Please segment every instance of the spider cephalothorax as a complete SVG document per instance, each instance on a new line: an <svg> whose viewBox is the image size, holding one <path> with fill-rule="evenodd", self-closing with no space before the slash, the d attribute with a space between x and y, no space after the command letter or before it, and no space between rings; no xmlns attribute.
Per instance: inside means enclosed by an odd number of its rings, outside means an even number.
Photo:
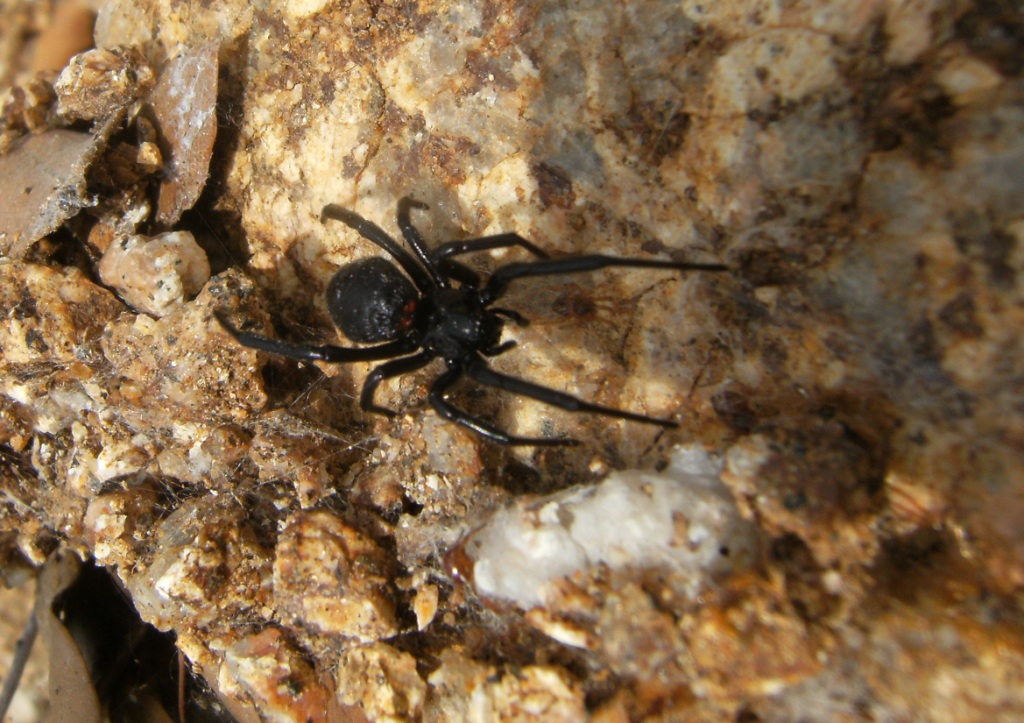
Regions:
<svg viewBox="0 0 1024 723"><path fill-rule="evenodd" d="M676 426L675 422L589 403L559 391L492 370L485 360L513 348L515 341L500 342L506 320L523 326L528 322L514 310L491 306L502 296L509 282L522 277L578 273L609 267L636 267L661 269L723 271L724 265L626 258L592 255L551 259L540 249L514 232L446 243L430 252L410 220L410 209L428 207L407 197L398 203L397 222L414 255L409 253L377 225L333 203L324 207L321 218L340 220L386 251L400 266L382 257L363 259L343 266L329 282L326 304L333 321L352 341L374 346L353 347L296 345L239 330L218 313L218 321L244 346L299 359L344 362L387 360L369 373L359 398L362 409L391 417L395 411L375 404L374 393L383 380L414 371L440 357L447 368L430 386L429 401L438 414L499 443L523 445L575 445L576 439L516 437L450 404L446 392L464 375L482 384L525 396L570 411L581 411L668 427ZM502 265L483 283L476 272L453 258L457 255L513 246L522 247L539 260Z"/></svg>

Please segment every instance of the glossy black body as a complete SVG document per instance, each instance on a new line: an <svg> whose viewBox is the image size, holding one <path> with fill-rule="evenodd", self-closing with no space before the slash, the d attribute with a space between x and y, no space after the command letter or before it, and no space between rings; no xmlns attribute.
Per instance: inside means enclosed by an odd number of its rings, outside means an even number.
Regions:
<svg viewBox="0 0 1024 723"><path fill-rule="evenodd" d="M348 264L333 276L328 286L326 300L328 310L336 326L342 330L348 338L357 343L375 343L397 339L408 326L409 308L417 302L419 294L413 284L391 263L382 257L372 257Z"/></svg>
<svg viewBox="0 0 1024 723"><path fill-rule="evenodd" d="M432 384L428 399L439 415L504 445L576 445L576 439L515 437L449 403L446 392L464 375L482 384L529 397L569 411L582 411L668 427L677 426L671 421L593 404L553 389L494 371L485 361L514 347L514 342L500 342L505 322L526 325L526 320L514 310L492 306L510 282L522 277L586 272L609 267L636 267L678 270L724 271L723 265L611 257L596 255L551 259L535 245L514 233L450 242L429 252L410 220L410 209L428 207L405 197L398 204L397 222L413 253L409 253L377 225L348 210L332 204L324 207L322 218L340 220L386 251L398 265L382 257L365 258L342 267L329 282L326 301L332 320L352 341L376 345L355 347L297 345L240 331L218 313L217 319L242 345L299 359L338 362L388 360L370 371L360 397L362 409L392 417L396 412L375 403L374 392L383 380L417 370L437 358L443 359L447 368ZM518 245L538 258L534 261L508 264L498 268L483 284L476 272L452 258L458 255Z"/></svg>

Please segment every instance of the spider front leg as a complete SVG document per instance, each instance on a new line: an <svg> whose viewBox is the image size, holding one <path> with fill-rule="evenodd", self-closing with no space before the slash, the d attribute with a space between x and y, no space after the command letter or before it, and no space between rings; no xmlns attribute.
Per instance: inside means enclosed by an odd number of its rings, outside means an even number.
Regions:
<svg viewBox="0 0 1024 723"><path fill-rule="evenodd" d="M513 231L499 234L458 241L447 242L433 250L430 255L432 259L439 260L458 255L495 249L518 246L543 259L548 258L548 253Z"/></svg>
<svg viewBox="0 0 1024 723"><path fill-rule="evenodd" d="M435 263L445 274L465 285L479 289L480 279L477 273L461 262L454 261L451 257L463 254L490 250L492 249L518 246L541 258L548 258L547 253L518 234L511 232L461 241L454 241L443 244L430 253L431 263Z"/></svg>
<svg viewBox="0 0 1024 723"><path fill-rule="evenodd" d="M324 222L328 219L340 221L354 230L367 239L383 249L395 259L412 279L418 288L425 293L439 285L437 272L431 268L429 273L417 263L415 258L401 247L378 225L364 218L355 212L335 204L327 204L322 208L321 221Z"/></svg>
<svg viewBox="0 0 1024 723"><path fill-rule="evenodd" d="M578 440L545 438L522 437L511 435L497 427L456 407L445 399L445 395L464 373L462 367L455 367L442 374L432 385L428 398L432 407L442 418L465 427L488 439L500 444L511 446L571 446L579 444Z"/></svg>
<svg viewBox="0 0 1024 723"><path fill-rule="evenodd" d="M436 285L443 288L447 284L428 253L426 245L420 233L412 223L410 216L411 209L429 209L429 205L407 196L400 199L397 206L397 223L406 241L413 249L422 264L427 270Z"/></svg>
<svg viewBox="0 0 1024 723"><path fill-rule="evenodd" d="M602 255L588 255L555 259L544 259L532 262L511 263L496 269L481 292L481 297L485 303L490 303L502 296L508 284L515 279L532 276L559 275L594 271L599 269L619 267L630 268L649 268L670 270L727 271L728 267L722 264L679 262L650 259L638 259L614 257Z"/></svg>

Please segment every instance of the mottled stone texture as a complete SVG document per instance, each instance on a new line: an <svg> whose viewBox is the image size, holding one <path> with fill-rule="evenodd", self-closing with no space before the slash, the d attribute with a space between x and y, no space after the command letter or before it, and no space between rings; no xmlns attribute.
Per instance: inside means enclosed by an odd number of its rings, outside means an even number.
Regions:
<svg viewBox="0 0 1024 723"><path fill-rule="evenodd" d="M178 632L178 645L221 694L280 719L326 711L353 719L598 719L933 720L1024 716L1022 598L1024 587L1024 25L1017 2L859 0L614 2L249 1L106 0L95 27L100 48L135 47L158 74L187 48L215 47L218 58L217 129L207 185L178 223L206 252L214 274L201 293L157 319L136 312L99 284L88 257L54 248L85 233L79 226L25 260L0 265L0 296L7 319L0 337L0 540L34 565L61 543L116 570L147 619ZM614 272L520 282L503 302L531 319L495 366L601 403L680 419L676 431L567 413L467 384L454 399L519 434L566 434L587 441L581 448L501 450L441 421L421 403L438 366L383 384L376 399L406 413L393 421L361 414L355 401L369 365L304 366L237 347L211 317L218 308L249 330L302 342L335 342L322 295L337 266L380 251L341 224L321 224L321 207L339 202L395 233L394 203L408 193L431 206L413 216L429 244L514 230L554 254L598 253L727 262L729 274ZM723 463L722 481L763 540L764 559L694 599L644 565L612 572L596 567L563 582L557 611L484 602L455 577L457 541L515 498L596 482L610 469L654 468L681 442L702 444ZM122 227L110 183L92 211L95 231ZM522 255L515 249L472 259L481 272ZM582 620L602 638L573 637ZM144 223L131 233L168 231Z"/></svg>

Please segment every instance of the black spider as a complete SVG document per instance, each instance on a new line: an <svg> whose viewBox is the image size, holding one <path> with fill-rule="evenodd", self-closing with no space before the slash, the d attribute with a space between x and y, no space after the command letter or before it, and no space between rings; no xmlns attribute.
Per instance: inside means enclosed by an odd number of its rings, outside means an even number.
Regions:
<svg viewBox="0 0 1024 723"><path fill-rule="evenodd" d="M578 440L516 437L450 404L444 397L463 374L479 383L526 396L569 411L582 411L668 427L676 426L675 422L588 403L561 392L494 371L484 360L512 349L515 341L500 342L505 320L526 326L527 320L514 310L490 306L505 293L508 283L520 277L576 273L617 266L685 270L723 271L724 265L621 258L593 255L554 259L515 232L446 243L430 252L410 220L410 209L425 209L429 206L407 197L398 201L397 222L415 258L377 225L333 203L324 207L321 218L341 221L386 251L406 274L384 257L367 258L344 265L328 284L326 304L333 321L352 341L377 345L351 348L330 345L316 346L297 345L241 331L219 314L216 319L244 346L303 360L346 362L389 360L373 369L365 381L360 398L361 409L391 417L397 412L374 403L374 392L383 380L418 370L436 358L443 359L447 368L430 386L429 401L439 415L499 443L513 445L576 445ZM452 256L512 246L522 247L541 260L501 265L482 285L478 274Z"/></svg>

